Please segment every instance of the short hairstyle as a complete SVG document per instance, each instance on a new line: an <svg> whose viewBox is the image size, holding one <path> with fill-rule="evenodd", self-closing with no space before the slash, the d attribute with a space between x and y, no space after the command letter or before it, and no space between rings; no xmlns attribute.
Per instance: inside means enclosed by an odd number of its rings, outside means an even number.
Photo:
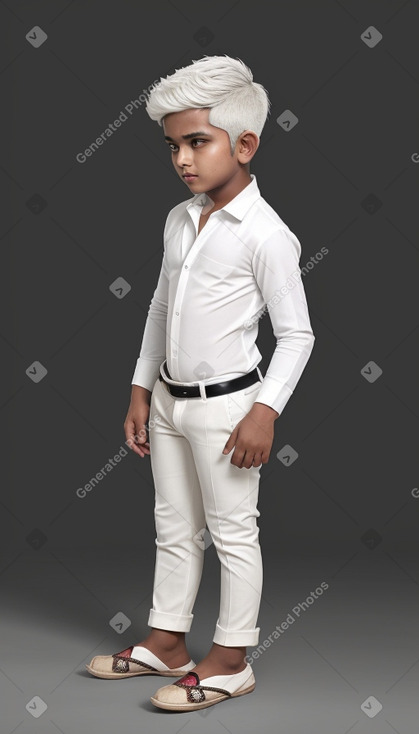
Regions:
<svg viewBox="0 0 419 734"><path fill-rule="evenodd" d="M152 86L146 105L146 110L151 119L157 121L160 126L165 115L189 109L200 108L209 108L209 123L224 130L229 134L232 155L239 135L245 130L251 130L260 136L270 109L268 93L262 85L254 82L251 70L240 60L226 56L205 56L198 60L194 60L192 64L177 70L173 74L163 78Z"/></svg>

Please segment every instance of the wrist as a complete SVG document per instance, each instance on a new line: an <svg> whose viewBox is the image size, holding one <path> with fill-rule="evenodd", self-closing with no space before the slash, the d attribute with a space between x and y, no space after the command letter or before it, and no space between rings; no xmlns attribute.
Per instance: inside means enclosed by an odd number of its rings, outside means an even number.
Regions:
<svg viewBox="0 0 419 734"><path fill-rule="evenodd" d="M264 420L269 420L273 422L279 417L279 413L274 409L266 404L256 401L253 404L251 411L252 410L259 417Z"/></svg>
<svg viewBox="0 0 419 734"><path fill-rule="evenodd" d="M131 400L136 402L140 401L145 402L150 406L151 396L151 391L144 387L136 384L132 384L131 396Z"/></svg>

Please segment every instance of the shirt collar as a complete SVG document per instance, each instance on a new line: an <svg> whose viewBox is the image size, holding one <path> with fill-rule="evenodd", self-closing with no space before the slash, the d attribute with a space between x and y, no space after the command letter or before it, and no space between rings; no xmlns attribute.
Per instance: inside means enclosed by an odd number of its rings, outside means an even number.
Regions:
<svg viewBox="0 0 419 734"><path fill-rule="evenodd" d="M260 191L257 184L257 180L255 174L250 174L252 180L241 192L223 207L219 211L225 211L241 221L254 202L261 196ZM208 201L209 197L205 193L201 193L194 196L187 205L187 209L194 207L202 207Z"/></svg>

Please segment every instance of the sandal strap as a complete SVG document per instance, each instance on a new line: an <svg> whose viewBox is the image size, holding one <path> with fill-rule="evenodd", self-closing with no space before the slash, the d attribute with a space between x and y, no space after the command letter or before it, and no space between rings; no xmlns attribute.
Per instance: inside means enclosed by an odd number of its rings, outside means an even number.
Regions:
<svg viewBox="0 0 419 734"><path fill-rule="evenodd" d="M176 685L185 689L188 702L195 703L206 700L204 690L219 692L230 697L232 694L227 690L219 687L203 685L199 683L199 676L194 672L192 671L173 683ZM192 675L197 682L194 684L183 682L191 679Z"/></svg>
<svg viewBox="0 0 419 734"><path fill-rule="evenodd" d="M149 664L135 658L131 657L131 654L134 646L132 646L118 653L112 655L113 660L112 665L112 671L120 673L126 673L130 672L129 663L131 662L143 666L152 671L157 671L157 669Z"/></svg>
<svg viewBox="0 0 419 734"><path fill-rule="evenodd" d="M200 685L192 686L180 683L176 683L179 687L183 687L186 691L186 694L188 702L195 703L204 701L206 698L204 691L205 690L218 692L231 697L231 693L225 689L209 686L204 686Z"/></svg>

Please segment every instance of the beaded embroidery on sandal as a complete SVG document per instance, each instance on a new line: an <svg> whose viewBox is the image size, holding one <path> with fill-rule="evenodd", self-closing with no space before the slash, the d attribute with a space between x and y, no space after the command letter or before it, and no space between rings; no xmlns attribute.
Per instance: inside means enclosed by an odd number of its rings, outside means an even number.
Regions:
<svg viewBox="0 0 419 734"><path fill-rule="evenodd" d="M195 666L194 660L191 660L183 666L173 669L171 669L167 666L153 653L143 646L131 646L120 652L106 656L100 655L93 658L90 663L85 666L88 671L96 677L104 679L114 679L131 677L140 675L151 674L166 676L177 676L185 673Z"/></svg>

